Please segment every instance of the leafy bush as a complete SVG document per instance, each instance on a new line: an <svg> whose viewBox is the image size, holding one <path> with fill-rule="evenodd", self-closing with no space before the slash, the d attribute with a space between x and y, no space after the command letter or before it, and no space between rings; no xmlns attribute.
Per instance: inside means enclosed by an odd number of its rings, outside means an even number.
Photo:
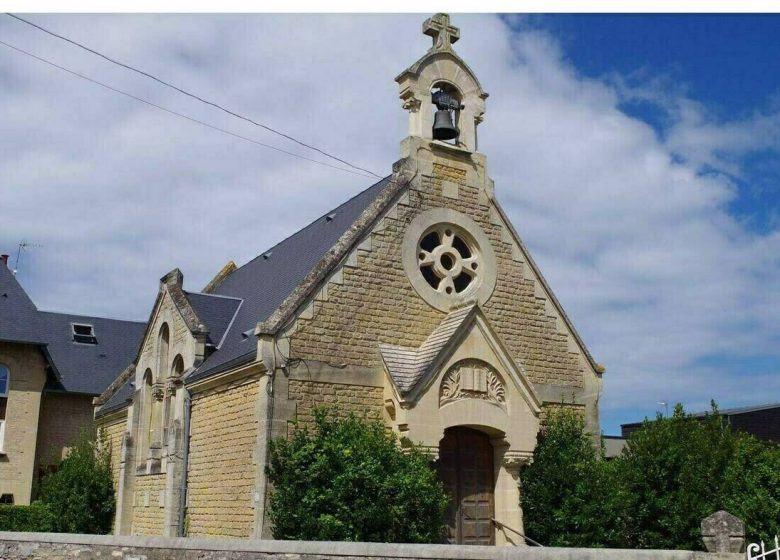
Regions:
<svg viewBox="0 0 780 560"><path fill-rule="evenodd" d="M273 526L274 538L283 539L382 542L441 542L443 535L443 519L448 499L434 471L429 467L426 457L416 449L401 450L394 435L379 421L364 421L352 415L346 418L338 418L321 409L316 411L314 424L311 430L296 425L291 438L279 438L272 441L268 474L273 487L269 513Z"/></svg>
<svg viewBox="0 0 780 560"><path fill-rule="evenodd" d="M723 508L745 521L747 537L751 542L767 540L780 533L780 447L763 443L752 436L731 430L718 415L713 402L712 413L702 417L691 417L678 403L671 417L645 421L640 429L632 434L622 455L606 462L594 448L581 420L571 411L553 412L539 439L532 464L524 470L522 500L527 534L544 545L702 550L703 546L700 530L701 520Z"/></svg>
<svg viewBox="0 0 780 560"><path fill-rule="evenodd" d="M545 426L540 433L533 461L522 473L522 502L526 535L547 546L580 546L595 547L618 546L621 535L621 520L614 502L617 495L614 491L614 470L609 463L602 461L598 450L594 447L592 435L585 432L583 418L576 412L566 407L551 411Z"/></svg>
<svg viewBox="0 0 780 560"><path fill-rule="evenodd" d="M722 485L723 493L722 508L741 518L745 523L748 542L771 542L773 537L780 534L780 451L780 447L765 444L753 437L744 436L737 440L734 456L725 473Z"/></svg>
<svg viewBox="0 0 780 560"><path fill-rule="evenodd" d="M676 405L673 416L644 422L642 428L631 436L623 454L616 462L620 482L625 488L625 508L630 523L625 534L627 546L642 548L676 548L694 550L703 548L700 530L701 519L723 508L744 520L749 539L765 538L779 533L778 512L780 508L780 475L777 471L780 450L759 441L750 435L732 431L717 413L717 408L713 402L711 414L704 417L692 417L684 412L682 405Z"/></svg>
<svg viewBox="0 0 780 560"><path fill-rule="evenodd" d="M55 530L55 517L49 508L45 504L37 503L30 505L0 505L0 531L31 532L51 532Z"/></svg>
<svg viewBox="0 0 780 560"><path fill-rule="evenodd" d="M83 431L66 458L60 461L55 472L46 476L41 482L40 499L55 515L55 531L60 532L99 534L108 534L112 528L115 506L109 451L99 440L94 432Z"/></svg>

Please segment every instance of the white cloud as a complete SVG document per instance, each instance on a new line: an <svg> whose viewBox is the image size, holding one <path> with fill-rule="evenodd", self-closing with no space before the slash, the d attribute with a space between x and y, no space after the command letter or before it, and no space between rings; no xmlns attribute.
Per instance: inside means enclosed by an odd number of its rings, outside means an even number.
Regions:
<svg viewBox="0 0 780 560"><path fill-rule="evenodd" d="M455 16L463 37L456 47L491 94L479 138L499 197L595 356L607 365L603 409L608 419L629 408L622 421L653 412L657 400L682 400L699 408L712 396L723 403L766 402L771 391L780 388L779 376L753 375L747 367L702 365L704 356L778 356L780 297L780 233L755 234L728 213L741 173L740 157L755 150L778 150L778 116L754 111L740 120L721 122L682 90L661 89L653 80L627 86L627 79L584 79L567 62L556 40L538 29L513 34L497 17ZM242 263L372 182L284 156L167 115L4 49L0 53L0 120L3 124L0 165L0 247L10 253L22 237L45 245L24 257L20 278L40 307L144 319L156 292L158 278L176 265L183 269L189 288L199 289L230 258ZM36 21L382 174L389 173L407 126L393 78L423 53L430 39L419 34L421 16L35 16ZM224 128L310 156L301 149L6 18L0 24L4 39L93 77ZM662 139L651 126L619 111L622 101L641 98L665 109L671 123Z"/></svg>

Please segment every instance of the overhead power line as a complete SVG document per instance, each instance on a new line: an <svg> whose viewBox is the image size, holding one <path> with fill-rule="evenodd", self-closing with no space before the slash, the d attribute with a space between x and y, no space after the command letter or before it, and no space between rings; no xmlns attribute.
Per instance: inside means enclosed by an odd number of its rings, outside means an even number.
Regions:
<svg viewBox="0 0 780 560"><path fill-rule="evenodd" d="M33 22L11 13L6 13L6 15L42 31L102 58L107 61L146 77L185 95L222 111L232 116L250 123L314 151L357 170L365 172L377 178L383 177L367 169L355 165L345 160L331 154L321 149L299 140L287 134L231 110L215 102L206 99L177 86L154 75L112 58L83 44L45 28Z"/></svg>
<svg viewBox="0 0 780 560"><path fill-rule="evenodd" d="M165 112L212 129L233 137L294 157L341 171L365 177L373 178L363 172L334 165L320 161L270 145L210 124L190 116L167 108L89 77L22 49L4 41L0 40L0 44L17 52L97 85Z"/></svg>

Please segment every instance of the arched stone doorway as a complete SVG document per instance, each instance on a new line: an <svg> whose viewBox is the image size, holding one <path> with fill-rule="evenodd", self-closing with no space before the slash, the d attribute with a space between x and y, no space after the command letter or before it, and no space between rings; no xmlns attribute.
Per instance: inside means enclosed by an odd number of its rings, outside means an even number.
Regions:
<svg viewBox="0 0 780 560"><path fill-rule="evenodd" d="M493 522L494 514L494 468L493 459L494 451L488 435L473 429L459 426L447 429L440 443L438 466L439 475L451 499L446 521L448 530L447 541L452 544L491 545L495 543Z"/></svg>

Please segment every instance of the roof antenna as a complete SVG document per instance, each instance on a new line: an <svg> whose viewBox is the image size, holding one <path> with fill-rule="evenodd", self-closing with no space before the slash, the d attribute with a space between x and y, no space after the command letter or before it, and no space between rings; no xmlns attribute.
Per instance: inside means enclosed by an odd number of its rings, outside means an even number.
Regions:
<svg viewBox="0 0 780 560"><path fill-rule="evenodd" d="M23 239L18 246L17 254L15 264L12 272L15 277L18 271L19 262L22 251L31 248L40 248L44 247L40 244L28 242Z"/></svg>

